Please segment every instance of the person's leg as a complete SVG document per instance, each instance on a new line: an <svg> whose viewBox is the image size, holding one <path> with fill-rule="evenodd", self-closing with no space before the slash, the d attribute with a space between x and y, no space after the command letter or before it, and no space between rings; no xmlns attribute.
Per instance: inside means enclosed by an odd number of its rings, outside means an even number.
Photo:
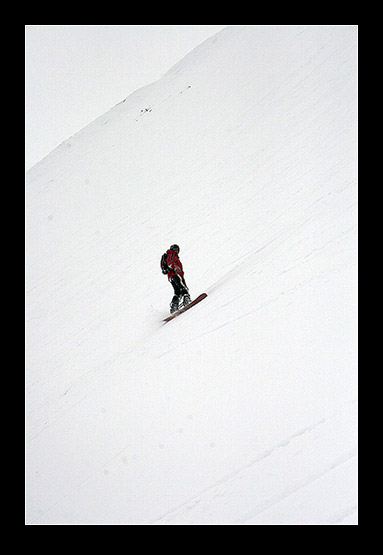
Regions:
<svg viewBox="0 0 383 555"><path fill-rule="evenodd" d="M183 289L178 275L176 275L169 279L174 289L174 295L171 302L170 307L170 309L171 313L176 311L177 310L178 310L180 298L182 297L182 291Z"/></svg>
<svg viewBox="0 0 383 555"><path fill-rule="evenodd" d="M180 275L174 275L170 280L174 290L174 296L171 303L170 307L172 312L178 310L180 300L183 296L183 303L185 306L190 303L190 297L188 288L185 281L184 277Z"/></svg>
<svg viewBox="0 0 383 555"><path fill-rule="evenodd" d="M182 288L183 302L185 306L191 302L189 291L185 281L184 276L180 276L180 279L182 284Z"/></svg>

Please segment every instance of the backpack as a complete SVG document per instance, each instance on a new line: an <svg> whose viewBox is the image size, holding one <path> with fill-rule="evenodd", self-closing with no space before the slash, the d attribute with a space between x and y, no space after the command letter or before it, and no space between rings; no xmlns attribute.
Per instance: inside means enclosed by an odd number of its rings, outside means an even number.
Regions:
<svg viewBox="0 0 383 555"><path fill-rule="evenodd" d="M164 253L161 258L161 262L160 263L162 272L165 276L170 270L170 268L168 266L166 261L167 257L167 253Z"/></svg>

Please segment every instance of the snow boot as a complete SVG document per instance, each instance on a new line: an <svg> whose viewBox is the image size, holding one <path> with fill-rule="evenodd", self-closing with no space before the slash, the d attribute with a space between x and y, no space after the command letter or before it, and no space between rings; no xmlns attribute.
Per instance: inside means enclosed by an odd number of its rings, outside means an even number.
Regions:
<svg viewBox="0 0 383 555"><path fill-rule="evenodd" d="M179 298L175 296L172 300L171 304L170 305L170 314L174 313L174 312L178 311L179 307Z"/></svg>
<svg viewBox="0 0 383 555"><path fill-rule="evenodd" d="M191 301L190 295L189 294L185 294L183 298L183 306L185 306L186 307Z"/></svg>

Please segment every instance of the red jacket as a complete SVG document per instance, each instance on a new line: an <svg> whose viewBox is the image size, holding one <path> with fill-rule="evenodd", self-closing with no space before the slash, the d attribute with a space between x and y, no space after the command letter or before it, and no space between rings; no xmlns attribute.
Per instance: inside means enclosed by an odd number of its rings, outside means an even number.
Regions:
<svg viewBox="0 0 383 555"><path fill-rule="evenodd" d="M182 264L176 252L172 250L169 249L167 252L167 257L166 261L168 266L169 266L170 270L168 273L168 279L171 279L174 275L178 274L183 276L184 274Z"/></svg>

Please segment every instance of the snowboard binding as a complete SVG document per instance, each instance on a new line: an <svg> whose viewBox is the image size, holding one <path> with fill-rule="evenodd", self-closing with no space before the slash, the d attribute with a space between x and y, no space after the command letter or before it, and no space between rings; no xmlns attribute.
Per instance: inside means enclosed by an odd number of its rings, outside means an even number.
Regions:
<svg viewBox="0 0 383 555"><path fill-rule="evenodd" d="M190 304L191 300L190 296L188 293L183 296L183 299L181 303L179 302L179 298L173 298L171 303L170 304L170 314L172 314L185 307L189 304Z"/></svg>

